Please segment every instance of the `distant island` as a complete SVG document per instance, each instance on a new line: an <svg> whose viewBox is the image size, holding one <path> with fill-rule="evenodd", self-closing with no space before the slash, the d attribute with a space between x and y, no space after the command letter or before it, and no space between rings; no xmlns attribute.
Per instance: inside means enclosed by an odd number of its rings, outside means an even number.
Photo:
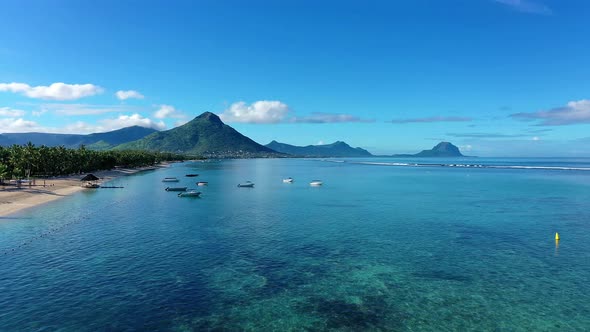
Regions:
<svg viewBox="0 0 590 332"><path fill-rule="evenodd" d="M392 156L394 157L465 157L460 151L458 147L449 142L441 142L429 150L424 150L418 153L414 154L398 154Z"/></svg>
<svg viewBox="0 0 590 332"><path fill-rule="evenodd" d="M278 142L274 140L265 146L275 151L295 156L304 157L372 157L373 155L368 151L358 147L354 148L344 142L338 141L330 144L318 145L296 146Z"/></svg>

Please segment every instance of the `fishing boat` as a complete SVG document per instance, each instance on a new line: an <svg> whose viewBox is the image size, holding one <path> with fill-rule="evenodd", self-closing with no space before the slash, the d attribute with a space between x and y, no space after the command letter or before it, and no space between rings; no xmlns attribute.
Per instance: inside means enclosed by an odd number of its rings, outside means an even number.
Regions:
<svg viewBox="0 0 590 332"><path fill-rule="evenodd" d="M196 183L198 187L199 186L207 186L208 184L208 182L204 181L200 181Z"/></svg>
<svg viewBox="0 0 590 332"><path fill-rule="evenodd" d="M189 177L196 177L200 175L198 174L187 174L184 176Z"/></svg>
<svg viewBox="0 0 590 332"><path fill-rule="evenodd" d="M186 191L187 189L187 187L168 187L164 189L167 191Z"/></svg>
<svg viewBox="0 0 590 332"><path fill-rule="evenodd" d="M323 185L323 182L320 180L314 180L310 182L310 185L313 186L319 186Z"/></svg>
<svg viewBox="0 0 590 332"><path fill-rule="evenodd" d="M188 190L190 191L180 193L176 196L181 197L199 197L201 194L202 193L195 190Z"/></svg>
<svg viewBox="0 0 590 332"><path fill-rule="evenodd" d="M179 182L179 180L175 177L167 177L163 179L162 182Z"/></svg>
<svg viewBox="0 0 590 332"><path fill-rule="evenodd" d="M283 183L293 183L294 179L290 177L289 178L283 179Z"/></svg>
<svg viewBox="0 0 590 332"><path fill-rule="evenodd" d="M238 183L238 187L252 188L254 187L254 183L253 183L249 181L247 181L247 182L239 184Z"/></svg>

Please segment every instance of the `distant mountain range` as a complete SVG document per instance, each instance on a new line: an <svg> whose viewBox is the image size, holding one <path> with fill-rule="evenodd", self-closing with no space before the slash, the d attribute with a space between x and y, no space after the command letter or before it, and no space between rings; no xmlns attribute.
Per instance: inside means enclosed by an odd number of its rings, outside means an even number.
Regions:
<svg viewBox="0 0 590 332"><path fill-rule="evenodd" d="M112 131L101 133L95 133L86 135L76 134L35 133L8 133L0 134L0 145L5 146L16 144L22 145L30 142L36 145L57 146L64 146L70 148L77 148L81 145L85 145L90 149L104 150L109 149L121 144L139 139L155 132L155 129L148 128L137 126L132 126Z"/></svg>
<svg viewBox="0 0 590 332"><path fill-rule="evenodd" d="M170 152L191 154L211 158L241 158L264 157L374 157L371 153L361 148L354 148L342 141L338 141L331 144L319 145L297 146L278 142L274 140L265 146L259 144L222 122L218 116L209 112L205 112L183 125L166 131L158 131L154 129L134 126L103 133L95 133L86 135L74 134L30 133L10 133L0 134L0 146L6 146L17 144L22 145L31 142L36 145L57 146L64 146L68 148L77 148L83 144L89 149L101 150L116 149L121 150L126 149ZM431 149L422 151L416 154L398 154L393 157L462 157L463 155L457 147L449 142L441 142Z"/></svg>
<svg viewBox="0 0 590 332"><path fill-rule="evenodd" d="M285 155L259 144L247 137L241 134L231 127L223 123L217 115L209 112L205 112L184 125L168 130L159 132L155 132L145 137L138 140L117 146L116 149L134 149L154 151L163 151L192 154L212 158L237 158L260 157L284 157Z"/></svg>
<svg viewBox="0 0 590 332"><path fill-rule="evenodd" d="M265 146L275 151L295 156L306 157L372 157L371 153L361 148L353 148L346 143L341 141L338 141L331 144L319 145L297 146L277 142L274 140Z"/></svg>
<svg viewBox="0 0 590 332"><path fill-rule="evenodd" d="M441 142L429 150L424 150L416 154L399 154L393 156L395 157L462 157L464 156L460 151L458 147L449 142Z"/></svg>

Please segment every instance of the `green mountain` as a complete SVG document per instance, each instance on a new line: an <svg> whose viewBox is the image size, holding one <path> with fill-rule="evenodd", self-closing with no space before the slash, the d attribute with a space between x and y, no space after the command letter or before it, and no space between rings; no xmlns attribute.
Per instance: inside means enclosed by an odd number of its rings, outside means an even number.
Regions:
<svg viewBox="0 0 590 332"><path fill-rule="evenodd" d="M0 135L0 144L5 146L15 144L26 144L30 142L36 145L57 146L64 146L70 148L77 148L81 145L85 145L90 149L106 149L128 142L137 140L150 134L157 131L155 129L136 126L132 126L108 132L88 134L89 135L71 134L39 133L7 133Z"/></svg>
<svg viewBox="0 0 590 332"><path fill-rule="evenodd" d="M338 141L331 144L321 145L296 146L278 142L274 140L265 146L279 152L295 156L312 157L372 157L371 153L361 148L353 148L344 142Z"/></svg>
<svg viewBox="0 0 590 332"><path fill-rule="evenodd" d="M9 146L13 144L11 140L3 135L0 134L0 146Z"/></svg>
<svg viewBox="0 0 590 332"><path fill-rule="evenodd" d="M157 131L155 129L138 126L132 126L104 133L96 133L87 135L85 139L88 148L103 149L111 148L115 146L142 138Z"/></svg>
<svg viewBox="0 0 590 332"><path fill-rule="evenodd" d="M189 122L178 127L168 130L154 133L136 141L123 144L115 148L118 149L134 149L154 151L162 151L192 154L212 158L237 158L260 157L278 157L285 156L255 142L249 138L241 134L231 127L223 123L217 115L209 112L205 112Z"/></svg>
<svg viewBox="0 0 590 332"><path fill-rule="evenodd" d="M464 156L460 151L458 147L449 142L441 142L429 150L424 150L416 154L407 154L393 155L396 157L462 157Z"/></svg>

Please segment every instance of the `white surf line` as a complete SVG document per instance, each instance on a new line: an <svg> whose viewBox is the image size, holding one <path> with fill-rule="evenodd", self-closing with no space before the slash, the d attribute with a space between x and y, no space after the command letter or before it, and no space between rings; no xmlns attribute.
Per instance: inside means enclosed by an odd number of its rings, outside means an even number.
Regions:
<svg viewBox="0 0 590 332"><path fill-rule="evenodd" d="M467 168L481 168L504 169L520 169L543 170L577 171L590 171L590 168L586 167L573 167L551 166L536 166L514 165L495 165L473 164L434 164L408 163L384 162L348 162L346 163L355 164L382 166L413 167L434 167Z"/></svg>

